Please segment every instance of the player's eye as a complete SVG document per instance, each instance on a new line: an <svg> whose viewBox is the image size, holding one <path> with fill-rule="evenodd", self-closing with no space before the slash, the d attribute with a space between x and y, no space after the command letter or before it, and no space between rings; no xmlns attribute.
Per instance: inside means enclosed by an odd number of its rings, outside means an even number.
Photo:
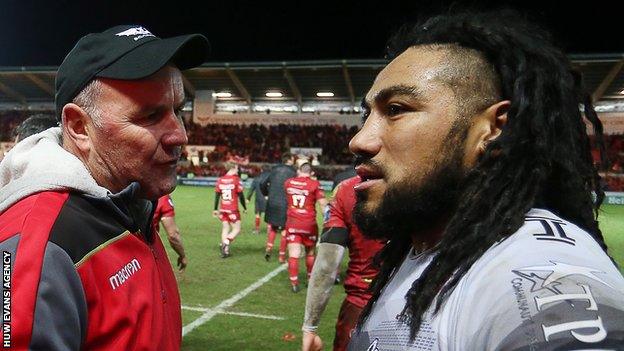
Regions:
<svg viewBox="0 0 624 351"><path fill-rule="evenodd" d="M362 110L362 114L361 119L362 117L362 123L364 123L369 116L371 111L367 108L363 108Z"/></svg>
<svg viewBox="0 0 624 351"><path fill-rule="evenodd" d="M387 106L387 110L386 112L389 117L391 117L399 115L407 111L407 108L400 104L392 103Z"/></svg>

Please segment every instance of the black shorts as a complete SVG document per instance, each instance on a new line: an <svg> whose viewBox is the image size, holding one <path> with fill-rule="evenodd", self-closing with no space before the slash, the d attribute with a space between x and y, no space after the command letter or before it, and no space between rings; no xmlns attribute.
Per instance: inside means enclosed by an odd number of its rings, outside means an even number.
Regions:
<svg viewBox="0 0 624 351"><path fill-rule="evenodd" d="M280 232L286 228L282 226L277 226L269 224L274 231L279 232Z"/></svg>

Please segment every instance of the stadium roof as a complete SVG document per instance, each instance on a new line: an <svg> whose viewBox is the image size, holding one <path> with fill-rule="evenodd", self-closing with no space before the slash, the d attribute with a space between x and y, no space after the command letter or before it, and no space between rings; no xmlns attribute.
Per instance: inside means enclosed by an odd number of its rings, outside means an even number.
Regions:
<svg viewBox="0 0 624 351"><path fill-rule="evenodd" d="M262 103L294 103L300 106L305 103L328 104L340 102L357 106L378 73L385 65L385 60L334 60L328 61L249 62L227 63L207 63L197 68L185 72L185 87L189 95L193 96L197 90L211 90L217 93L231 93L230 97L218 98L218 103L238 103L248 105ZM51 103L54 99L54 83L56 67L0 67L0 103L8 104ZM587 88L592 92L595 101L606 101L619 102L624 101L624 54L589 54L587 55L570 55L573 64L582 71ZM266 92L279 92L283 97L267 97ZM317 97L318 92L333 93L332 97Z"/></svg>

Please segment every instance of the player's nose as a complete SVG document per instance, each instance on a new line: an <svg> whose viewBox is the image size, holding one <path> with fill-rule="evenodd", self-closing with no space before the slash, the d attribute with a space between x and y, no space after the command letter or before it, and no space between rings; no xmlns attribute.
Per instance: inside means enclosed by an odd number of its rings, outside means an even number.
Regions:
<svg viewBox="0 0 624 351"><path fill-rule="evenodd" d="M380 139L381 125L372 114L366 121L362 127L354 137L349 141L349 150L356 155L372 157L378 153L381 147L381 137Z"/></svg>

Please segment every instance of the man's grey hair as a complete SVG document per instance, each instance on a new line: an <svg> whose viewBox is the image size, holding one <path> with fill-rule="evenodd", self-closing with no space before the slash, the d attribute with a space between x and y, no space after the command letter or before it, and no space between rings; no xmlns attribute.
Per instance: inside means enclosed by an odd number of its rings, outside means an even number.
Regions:
<svg viewBox="0 0 624 351"><path fill-rule="evenodd" d="M101 81L96 78L86 85L76 96L71 102L81 107L91 118L93 123L97 128L101 128L101 111L97 105L97 101L102 90L102 85Z"/></svg>

